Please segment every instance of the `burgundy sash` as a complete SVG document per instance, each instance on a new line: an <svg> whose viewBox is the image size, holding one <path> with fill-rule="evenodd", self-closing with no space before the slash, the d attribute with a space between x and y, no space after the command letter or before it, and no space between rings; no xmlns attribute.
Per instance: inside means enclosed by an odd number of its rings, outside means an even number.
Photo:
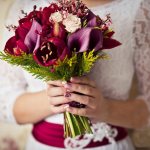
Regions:
<svg viewBox="0 0 150 150"><path fill-rule="evenodd" d="M32 132L33 135L36 140L43 144L50 146L62 148L65 148L64 143L65 138L62 136L64 136L64 132L63 125L51 123L44 121L42 121L34 125ZM117 129L118 133L118 134L115 139L117 141L119 141L123 139L127 136L127 131L123 128L115 126L112 126L112 127ZM102 146L110 144L108 140L105 137L104 140L101 142L93 142L92 140L86 148L88 148Z"/></svg>

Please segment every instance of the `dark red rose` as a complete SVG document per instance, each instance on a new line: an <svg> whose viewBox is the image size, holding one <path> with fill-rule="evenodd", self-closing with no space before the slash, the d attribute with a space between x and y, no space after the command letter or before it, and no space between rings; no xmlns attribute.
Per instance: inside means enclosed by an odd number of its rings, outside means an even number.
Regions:
<svg viewBox="0 0 150 150"><path fill-rule="evenodd" d="M24 43L20 40L17 40L15 36L14 36L8 40L5 47L5 52L11 54L11 55L20 56L23 52L27 52L28 50L28 49Z"/></svg>
<svg viewBox="0 0 150 150"><path fill-rule="evenodd" d="M66 41L67 37L67 31L66 31L64 26L62 24L58 23L50 22L52 23L48 23L47 25L42 26L42 31L40 35L41 43L42 43L53 37L56 37L63 40L64 41Z"/></svg>
<svg viewBox="0 0 150 150"><path fill-rule="evenodd" d="M41 39L44 40L48 40L51 36L52 38L53 24L52 23L48 23L48 24L42 26Z"/></svg>
<svg viewBox="0 0 150 150"><path fill-rule="evenodd" d="M42 17L42 11L33 10L33 11L28 14L28 15L23 18L22 17L19 21L19 25L23 24L21 23L30 22L28 21L32 22L32 20L36 20L37 22L41 24L42 22L41 23Z"/></svg>
<svg viewBox="0 0 150 150"><path fill-rule="evenodd" d="M58 59L63 60L64 60L64 59L68 54L68 50L64 42L60 39L56 37L52 37L54 38L51 38L47 41L42 43L40 47L33 52L33 56L34 60L40 65L45 66L49 67L47 66L57 65L57 63Z"/></svg>
<svg viewBox="0 0 150 150"><path fill-rule="evenodd" d="M21 40L24 41L24 40L32 25L32 22L30 21L26 21L28 22L25 22L21 24L20 23L20 27L19 25L15 32L16 38Z"/></svg>
<svg viewBox="0 0 150 150"><path fill-rule="evenodd" d="M46 7L43 9L42 16L42 24L47 24L49 21L50 15L55 12L59 10L59 8L57 4L53 3L48 7Z"/></svg>
<svg viewBox="0 0 150 150"><path fill-rule="evenodd" d="M25 38L31 27L32 23L28 21L29 22L26 22L22 24L17 28L15 32L15 36L9 39L6 44L5 47L5 52L9 53L9 54L18 56L22 54L22 52L28 53L29 51L28 47L26 46L24 42Z"/></svg>

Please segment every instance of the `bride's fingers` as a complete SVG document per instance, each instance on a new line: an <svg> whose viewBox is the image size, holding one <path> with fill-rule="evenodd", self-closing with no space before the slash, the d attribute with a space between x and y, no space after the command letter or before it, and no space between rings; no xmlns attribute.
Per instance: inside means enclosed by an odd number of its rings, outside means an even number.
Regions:
<svg viewBox="0 0 150 150"><path fill-rule="evenodd" d="M96 87L96 85L94 81L89 79L88 77L83 76L81 77L72 77L70 81L73 83L80 84L84 84L89 85L93 87Z"/></svg>
<svg viewBox="0 0 150 150"><path fill-rule="evenodd" d="M50 97L49 100L50 100L50 104L56 106L64 104L69 102L71 101L67 98L63 96L59 96L57 97Z"/></svg>
<svg viewBox="0 0 150 150"><path fill-rule="evenodd" d="M66 110L69 106L68 104L63 104L65 105L55 106L51 105L50 109L51 109L52 114L56 114L65 112Z"/></svg>
<svg viewBox="0 0 150 150"><path fill-rule="evenodd" d="M54 81L49 81L46 83L50 86L58 86L62 87L63 86L63 82L60 80L56 80Z"/></svg>
<svg viewBox="0 0 150 150"><path fill-rule="evenodd" d="M96 104L95 99L89 96L76 94L75 93L71 93L69 97L69 100L67 101L74 101L78 102L82 104L85 104L86 106L94 109L96 106Z"/></svg>
<svg viewBox="0 0 150 150"><path fill-rule="evenodd" d="M97 95L95 88L92 87L88 85L77 84L75 83L71 83L69 84L65 84L64 86L65 88L70 90L70 92L73 91L71 92L76 92L81 93L88 96L95 97L96 93Z"/></svg>
<svg viewBox="0 0 150 150"><path fill-rule="evenodd" d="M64 96L64 94L66 91L67 90L62 87L48 87L47 90L47 95L50 97L60 96Z"/></svg>

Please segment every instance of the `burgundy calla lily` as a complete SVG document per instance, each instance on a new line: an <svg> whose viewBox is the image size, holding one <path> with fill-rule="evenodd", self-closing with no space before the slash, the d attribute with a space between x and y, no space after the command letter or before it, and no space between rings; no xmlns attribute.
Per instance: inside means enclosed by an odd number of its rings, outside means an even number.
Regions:
<svg viewBox="0 0 150 150"><path fill-rule="evenodd" d="M28 48L30 52L31 54L35 48L37 42L38 34L40 34L41 30L42 32L42 27L37 21L33 20L32 25L28 33L25 38L24 42L25 44Z"/></svg>
<svg viewBox="0 0 150 150"><path fill-rule="evenodd" d="M87 26L88 27L97 27L98 26L97 22L97 18L95 17L92 18L92 19L88 21Z"/></svg>
<svg viewBox="0 0 150 150"><path fill-rule="evenodd" d="M96 28L86 27L88 28L84 28L70 35L68 39L68 46L70 51L74 51L75 50L77 52L82 52L90 50L96 50L94 51L100 50L103 46L103 38L102 31L100 29Z"/></svg>
<svg viewBox="0 0 150 150"><path fill-rule="evenodd" d="M88 10L88 15L86 16L87 26L88 27L97 27L98 25L97 20L97 16L90 10Z"/></svg>
<svg viewBox="0 0 150 150"><path fill-rule="evenodd" d="M68 54L68 50L65 44L61 39L54 37L55 38L51 38L47 41L42 43L42 44L38 49L34 50L33 55L34 60L40 65L48 67L49 66L56 65L58 59L63 60Z"/></svg>

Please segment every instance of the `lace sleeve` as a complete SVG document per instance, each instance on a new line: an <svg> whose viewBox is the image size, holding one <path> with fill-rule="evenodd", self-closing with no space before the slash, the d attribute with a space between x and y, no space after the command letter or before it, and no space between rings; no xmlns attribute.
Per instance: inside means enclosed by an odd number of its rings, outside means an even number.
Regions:
<svg viewBox="0 0 150 150"><path fill-rule="evenodd" d="M0 60L0 121L7 122L16 123L15 117L13 115L13 108L15 101L18 96L24 92L25 92L26 86L26 82L23 76L22 70L21 69L17 67L13 67L4 62Z"/></svg>
<svg viewBox="0 0 150 150"><path fill-rule="evenodd" d="M135 39L135 65L137 78L138 80L139 94L138 98L142 98L146 103L150 112L150 34L149 30L150 26L150 1L148 0L144 0L141 4L140 9L138 12L135 23L134 33ZM150 123L150 116L149 118L149 125Z"/></svg>

